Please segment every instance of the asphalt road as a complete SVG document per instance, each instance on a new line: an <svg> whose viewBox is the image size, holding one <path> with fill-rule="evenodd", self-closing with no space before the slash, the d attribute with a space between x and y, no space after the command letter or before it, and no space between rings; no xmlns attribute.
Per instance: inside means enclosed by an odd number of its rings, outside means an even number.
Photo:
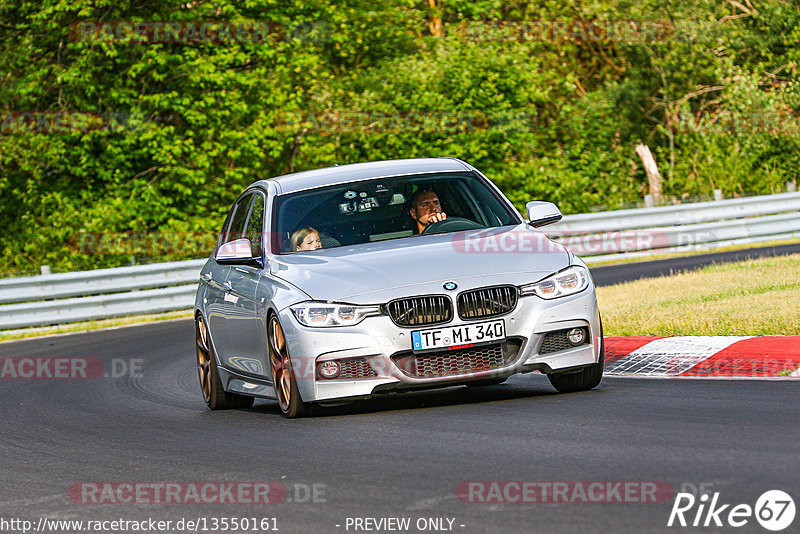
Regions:
<svg viewBox="0 0 800 534"><path fill-rule="evenodd" d="M590 267L594 281L597 286L611 285L643 278L648 278L671 275L675 273L696 270L711 264L739 261L750 259L800 253L800 243L786 245L762 247L740 250L702 254L692 256L678 257L659 260L644 261L605 266Z"/></svg>
<svg viewBox="0 0 800 534"><path fill-rule="evenodd" d="M515 376L505 385L473 389L461 387L384 398L333 409L316 418L289 421L281 417L275 402L258 401L252 409L210 413L202 402L193 361L193 327L189 319L163 323L0 344L0 357L59 357L100 359L107 374L133 366L136 376L0 381L2 464L0 472L0 518L109 520L238 517L274 517L281 533L346 533L347 517L453 518L452 532L519 533L629 533L710 530L666 528L673 501L654 503L529 503L485 504L460 501L455 490L464 481L624 481L668 484L676 493L685 485L711 484L721 502L754 504L764 490L781 489L800 498L800 446L797 429L800 381L659 380L606 378L595 391L559 396L542 375ZM86 504L70 500L69 488L84 482L201 482L206 481L275 482L287 487L289 501L265 505L235 504ZM744 528L709 529L713 531L765 532L752 518ZM317 488L316 502L304 502L307 488Z"/></svg>

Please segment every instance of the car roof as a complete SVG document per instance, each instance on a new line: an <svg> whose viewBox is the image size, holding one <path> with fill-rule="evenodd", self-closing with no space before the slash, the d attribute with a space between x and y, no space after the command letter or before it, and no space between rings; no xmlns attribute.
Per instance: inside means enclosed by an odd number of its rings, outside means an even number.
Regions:
<svg viewBox="0 0 800 534"><path fill-rule="evenodd" d="M464 162L455 158L434 158L402 159L351 164L293 173L255 182L249 187L258 186L266 187L269 182L277 185L280 193L287 193L321 186L375 178L403 175L445 172L459 172L474 170L471 166Z"/></svg>

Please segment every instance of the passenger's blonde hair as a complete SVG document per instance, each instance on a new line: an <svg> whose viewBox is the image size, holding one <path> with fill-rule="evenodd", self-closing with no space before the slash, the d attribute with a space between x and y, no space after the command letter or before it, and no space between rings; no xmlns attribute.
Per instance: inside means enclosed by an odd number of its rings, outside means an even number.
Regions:
<svg viewBox="0 0 800 534"><path fill-rule="evenodd" d="M304 227L294 232L290 240L290 244L289 248L290 252L296 252L303 241L309 234L314 233L320 234L317 230L311 227Z"/></svg>

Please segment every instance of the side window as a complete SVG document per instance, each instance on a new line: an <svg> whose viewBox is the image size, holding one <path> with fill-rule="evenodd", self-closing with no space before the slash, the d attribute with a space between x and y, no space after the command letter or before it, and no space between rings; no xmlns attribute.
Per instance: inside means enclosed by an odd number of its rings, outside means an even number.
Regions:
<svg viewBox="0 0 800 534"><path fill-rule="evenodd" d="M220 232L217 245L218 247L227 242L227 233L230 226L231 220L235 212L235 205L229 211L224 222Z"/></svg>
<svg viewBox="0 0 800 534"><path fill-rule="evenodd" d="M224 233L221 240L221 244L223 244L243 237L250 206L253 199L253 194L244 197L235 204L233 213L230 225Z"/></svg>
<svg viewBox="0 0 800 534"><path fill-rule="evenodd" d="M252 250L254 255L259 255L263 253L262 246L264 207L264 201L263 196L259 194L255 194L253 203L248 221L246 226L245 235L250 241Z"/></svg>

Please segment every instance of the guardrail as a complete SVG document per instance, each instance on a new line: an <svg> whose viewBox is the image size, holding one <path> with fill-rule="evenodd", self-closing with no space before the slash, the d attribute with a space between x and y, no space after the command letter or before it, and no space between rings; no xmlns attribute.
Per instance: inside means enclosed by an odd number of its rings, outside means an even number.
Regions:
<svg viewBox="0 0 800 534"><path fill-rule="evenodd" d="M621 258L705 249L770 240L800 238L800 192L765 196L649 208L622 210L565 216L561 222L545 228L546 232L589 263ZM188 309L192 307L203 259L187 261L8 279L0 279L0 330L68 323L114 317Z"/></svg>
<svg viewBox="0 0 800 534"><path fill-rule="evenodd" d="M0 330L68 323L123 316L147 314L192 308L201 268L206 259L176 262L17 278L0 280Z"/></svg>
<svg viewBox="0 0 800 534"><path fill-rule="evenodd" d="M800 191L773 195L688 204L571 215L565 216L560 222L542 229L552 238L565 246L589 264L614 259L640 257L668 253L702 250L767 241L800 238Z"/></svg>
<svg viewBox="0 0 800 534"><path fill-rule="evenodd" d="M130 267L116 268L6 279L0 279L0 304L23 302L44 299L60 299L68 297L137 290L186 284L197 284L200 270L206 260L190 260L192 261L153 264Z"/></svg>
<svg viewBox="0 0 800 534"><path fill-rule="evenodd" d="M800 191L778 194L685 204L680 204L647 208L626 209L592 213L567 215L560 222L548 227L564 231L580 233L591 233L599 230L610 231L679 225L767 215L800 210Z"/></svg>

